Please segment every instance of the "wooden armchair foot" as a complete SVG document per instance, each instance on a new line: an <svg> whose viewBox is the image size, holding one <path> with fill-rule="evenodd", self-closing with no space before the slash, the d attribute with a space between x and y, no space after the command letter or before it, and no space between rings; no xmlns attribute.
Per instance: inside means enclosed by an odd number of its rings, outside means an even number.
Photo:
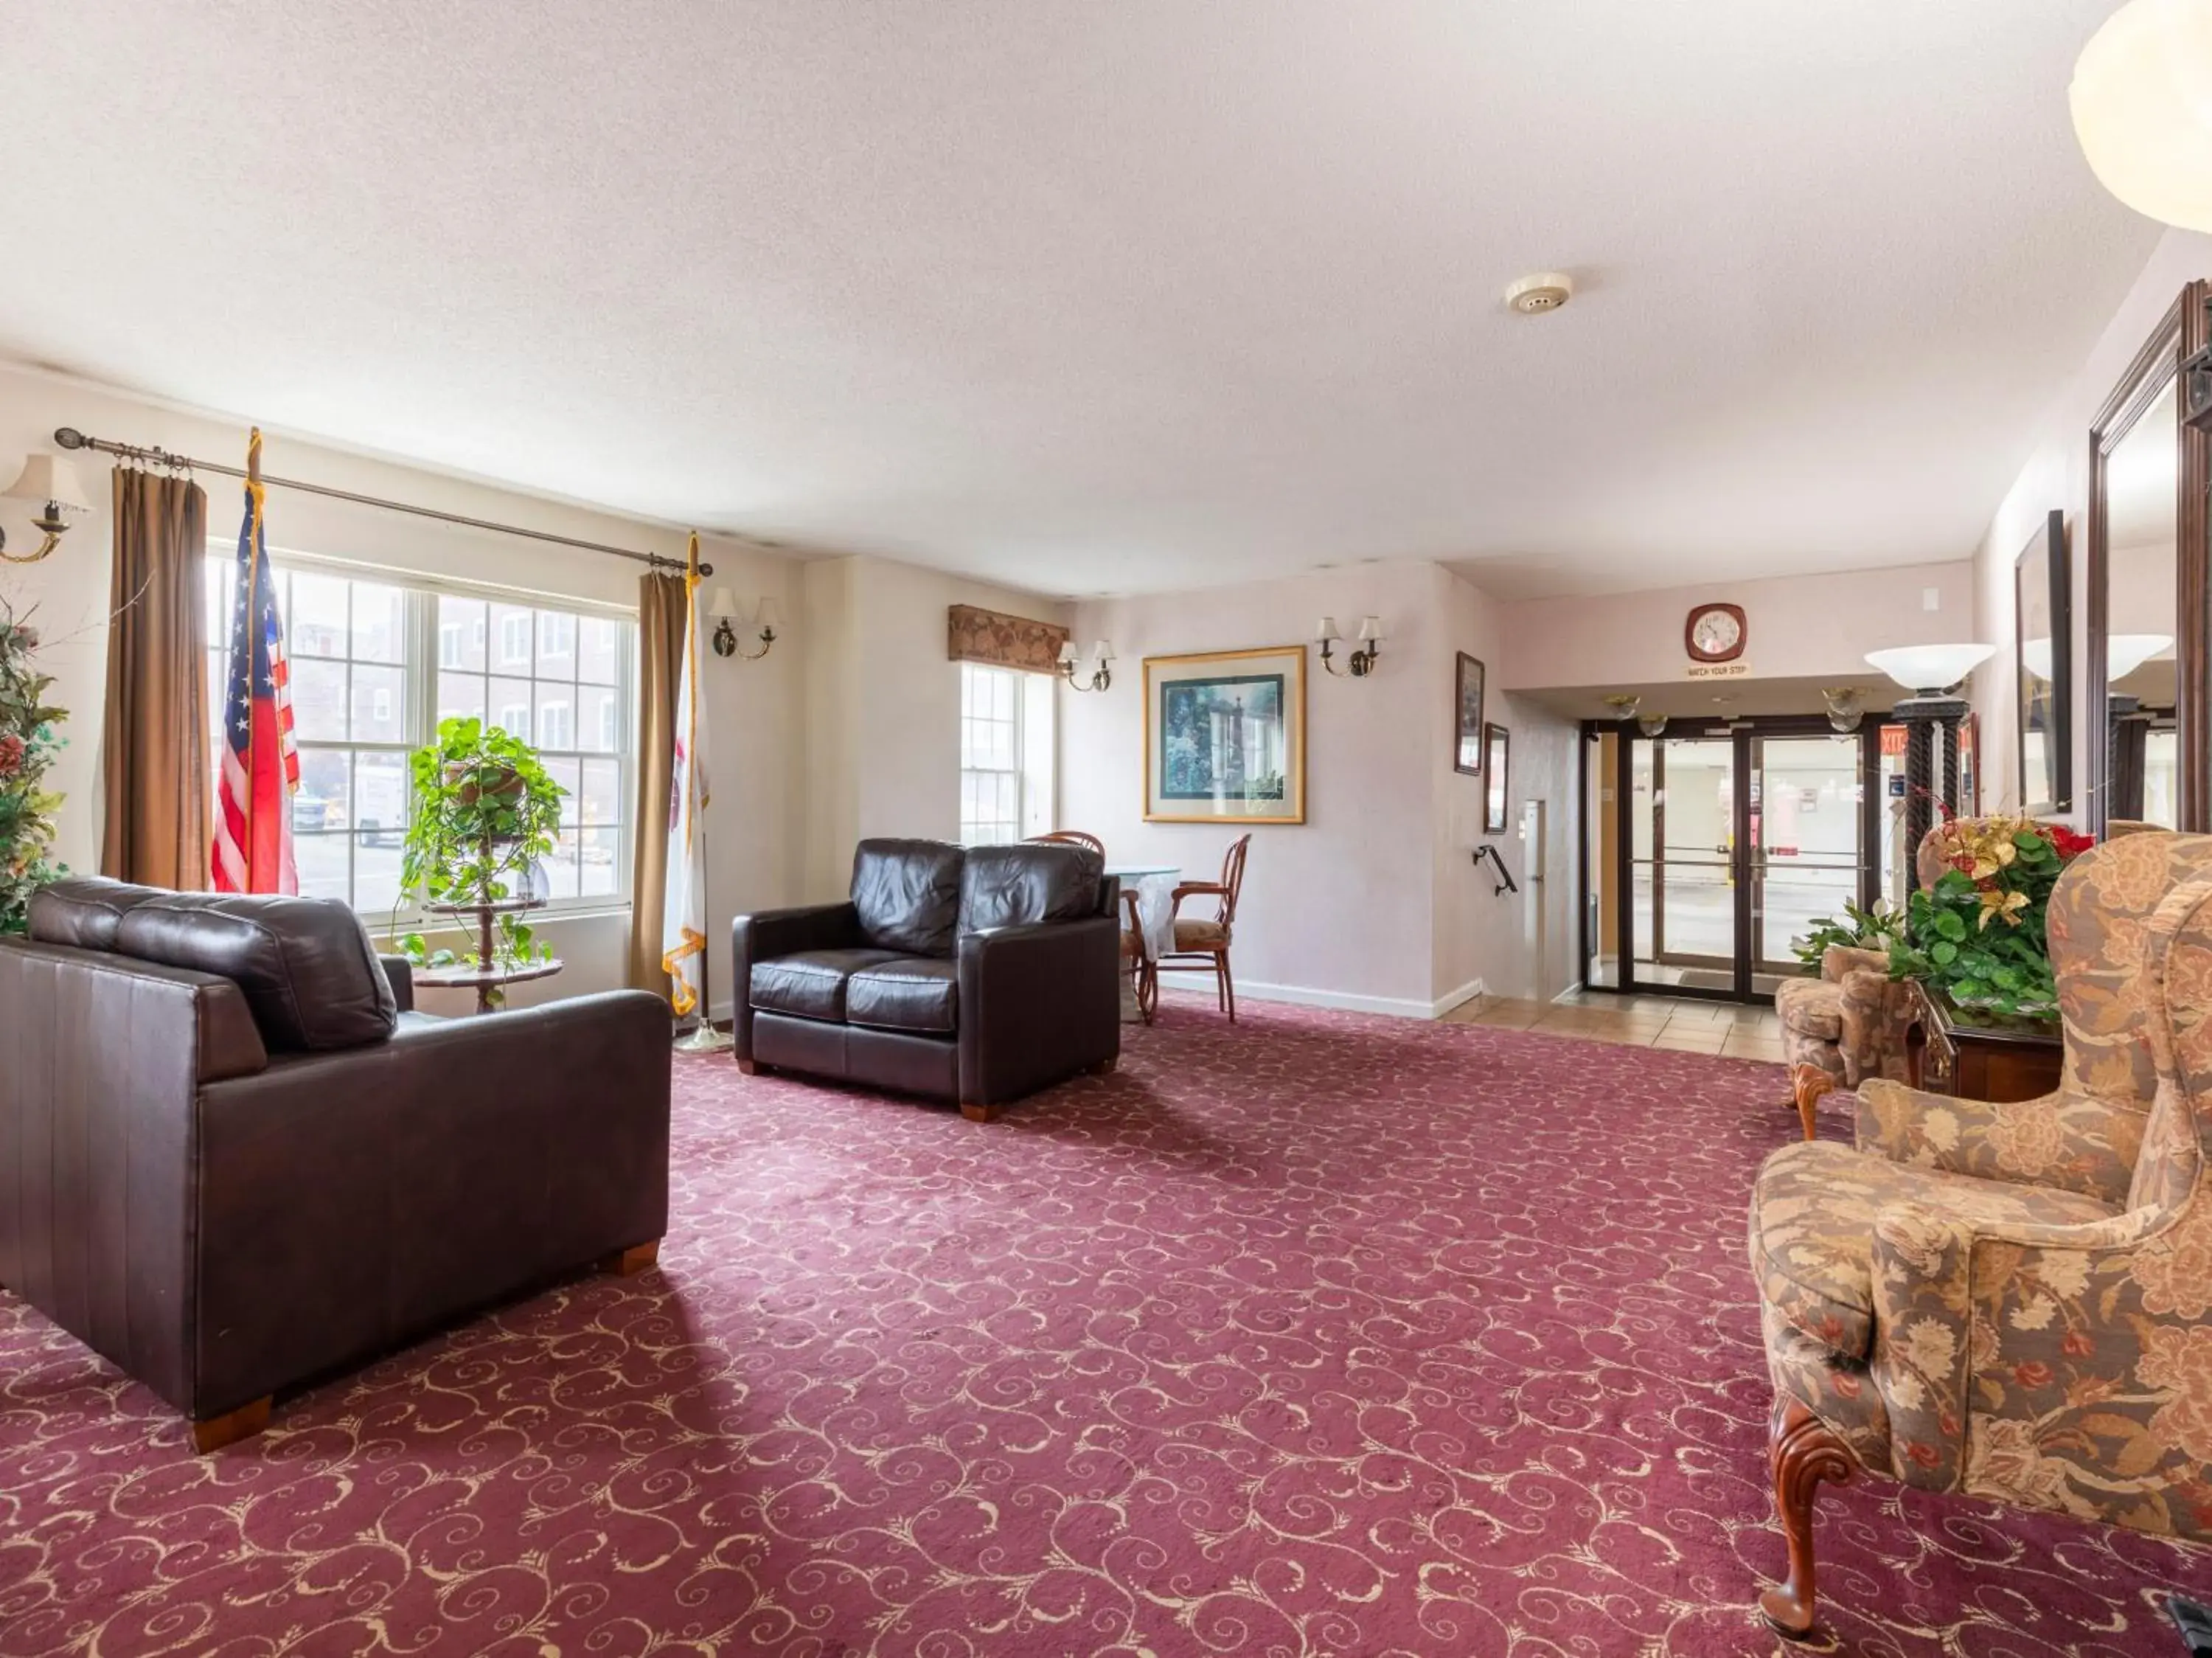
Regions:
<svg viewBox="0 0 2212 1658"><path fill-rule="evenodd" d="M999 1113L996 1107L984 1104L963 1101L960 1106L962 1115L969 1120L979 1123L988 1123L995 1120Z"/></svg>
<svg viewBox="0 0 2212 1658"><path fill-rule="evenodd" d="M1837 1089L1836 1081L1829 1073L1809 1063L1801 1063L1795 1067L1792 1075L1793 1098L1801 1119L1804 1140L1810 1141L1817 1138L1817 1104L1821 1097Z"/></svg>
<svg viewBox="0 0 2212 1658"><path fill-rule="evenodd" d="M1762 1593L1759 1606L1766 1622L1779 1635L1796 1641L1809 1637L1814 1624L1814 1567L1812 1535L1813 1504L1819 1482L1847 1483L1856 1466L1848 1446L1829 1427L1796 1399L1784 1395L1777 1398L1770 1422L1770 1448L1776 1512L1788 1546L1788 1578Z"/></svg>
<svg viewBox="0 0 2212 1658"><path fill-rule="evenodd" d="M191 1423L195 1449L203 1455L258 1435L266 1428L271 1419L273 1396L264 1396L231 1411Z"/></svg>
<svg viewBox="0 0 2212 1658"><path fill-rule="evenodd" d="M660 1240L657 1239L612 1253L599 1259L595 1265L597 1270L602 1272L625 1277L635 1276L656 1265Z"/></svg>
<svg viewBox="0 0 2212 1658"><path fill-rule="evenodd" d="M735 1064L741 1074L750 1076L757 1074L758 1067L756 1061L748 1058L739 1058Z"/></svg>

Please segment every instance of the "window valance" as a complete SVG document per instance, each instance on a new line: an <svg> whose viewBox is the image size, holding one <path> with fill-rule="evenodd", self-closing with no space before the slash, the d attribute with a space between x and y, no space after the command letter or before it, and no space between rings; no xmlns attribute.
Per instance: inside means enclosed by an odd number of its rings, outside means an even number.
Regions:
<svg viewBox="0 0 2212 1658"><path fill-rule="evenodd" d="M964 605L953 605L948 612L948 652L950 659L1046 674L1059 674L1059 654L1070 637L1069 630L1058 625Z"/></svg>

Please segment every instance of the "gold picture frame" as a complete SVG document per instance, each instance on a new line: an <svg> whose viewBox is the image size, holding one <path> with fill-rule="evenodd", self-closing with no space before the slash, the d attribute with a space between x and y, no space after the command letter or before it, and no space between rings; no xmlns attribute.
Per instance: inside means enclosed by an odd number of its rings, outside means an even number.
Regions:
<svg viewBox="0 0 2212 1658"><path fill-rule="evenodd" d="M1146 657L1143 661L1145 722L1144 819L1146 822L1226 824L1303 824L1305 820L1305 644Z"/></svg>

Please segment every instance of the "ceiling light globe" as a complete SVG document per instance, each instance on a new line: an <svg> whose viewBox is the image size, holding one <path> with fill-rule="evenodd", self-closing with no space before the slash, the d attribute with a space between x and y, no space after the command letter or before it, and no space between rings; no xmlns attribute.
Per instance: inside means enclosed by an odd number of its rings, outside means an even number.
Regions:
<svg viewBox="0 0 2212 1658"><path fill-rule="evenodd" d="M2160 222L2198 231L2212 231L2212 0L2129 0L2096 32L2079 56L2068 94L2073 125L2083 154L2100 182L2125 204Z"/></svg>

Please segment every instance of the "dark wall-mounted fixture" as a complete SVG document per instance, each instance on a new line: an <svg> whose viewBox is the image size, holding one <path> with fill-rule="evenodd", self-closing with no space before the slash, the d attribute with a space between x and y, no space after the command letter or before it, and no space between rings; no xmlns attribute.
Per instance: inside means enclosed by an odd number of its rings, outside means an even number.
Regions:
<svg viewBox="0 0 2212 1658"><path fill-rule="evenodd" d="M1494 897L1520 891L1518 886L1494 844L1485 842L1474 848L1473 861L1479 869L1487 859L1493 868L1498 883L1494 889Z"/></svg>
<svg viewBox="0 0 2212 1658"><path fill-rule="evenodd" d="M1079 657L1072 640L1062 643L1058 660L1061 673L1072 687L1079 692L1103 692L1110 687L1112 678L1110 664L1116 658L1110 639L1101 637L1095 643L1093 657L1095 667L1087 677L1079 677Z"/></svg>
<svg viewBox="0 0 2212 1658"><path fill-rule="evenodd" d="M1361 620L1357 644L1347 658L1348 673L1351 677L1364 677L1374 670L1379 657L1379 647L1385 635L1378 617L1368 614ZM1334 647L1344 643L1334 616L1323 616L1317 620L1314 637L1321 648L1322 665L1331 674L1344 678L1347 669L1336 667L1332 655Z"/></svg>
<svg viewBox="0 0 2212 1658"><path fill-rule="evenodd" d="M766 655L778 637L775 624L779 618L779 603L772 595L761 598L754 613L750 616L726 586L715 588L708 609L717 623L712 637L713 649L719 656L757 660ZM758 649L742 649L737 626L742 620L758 642Z"/></svg>

